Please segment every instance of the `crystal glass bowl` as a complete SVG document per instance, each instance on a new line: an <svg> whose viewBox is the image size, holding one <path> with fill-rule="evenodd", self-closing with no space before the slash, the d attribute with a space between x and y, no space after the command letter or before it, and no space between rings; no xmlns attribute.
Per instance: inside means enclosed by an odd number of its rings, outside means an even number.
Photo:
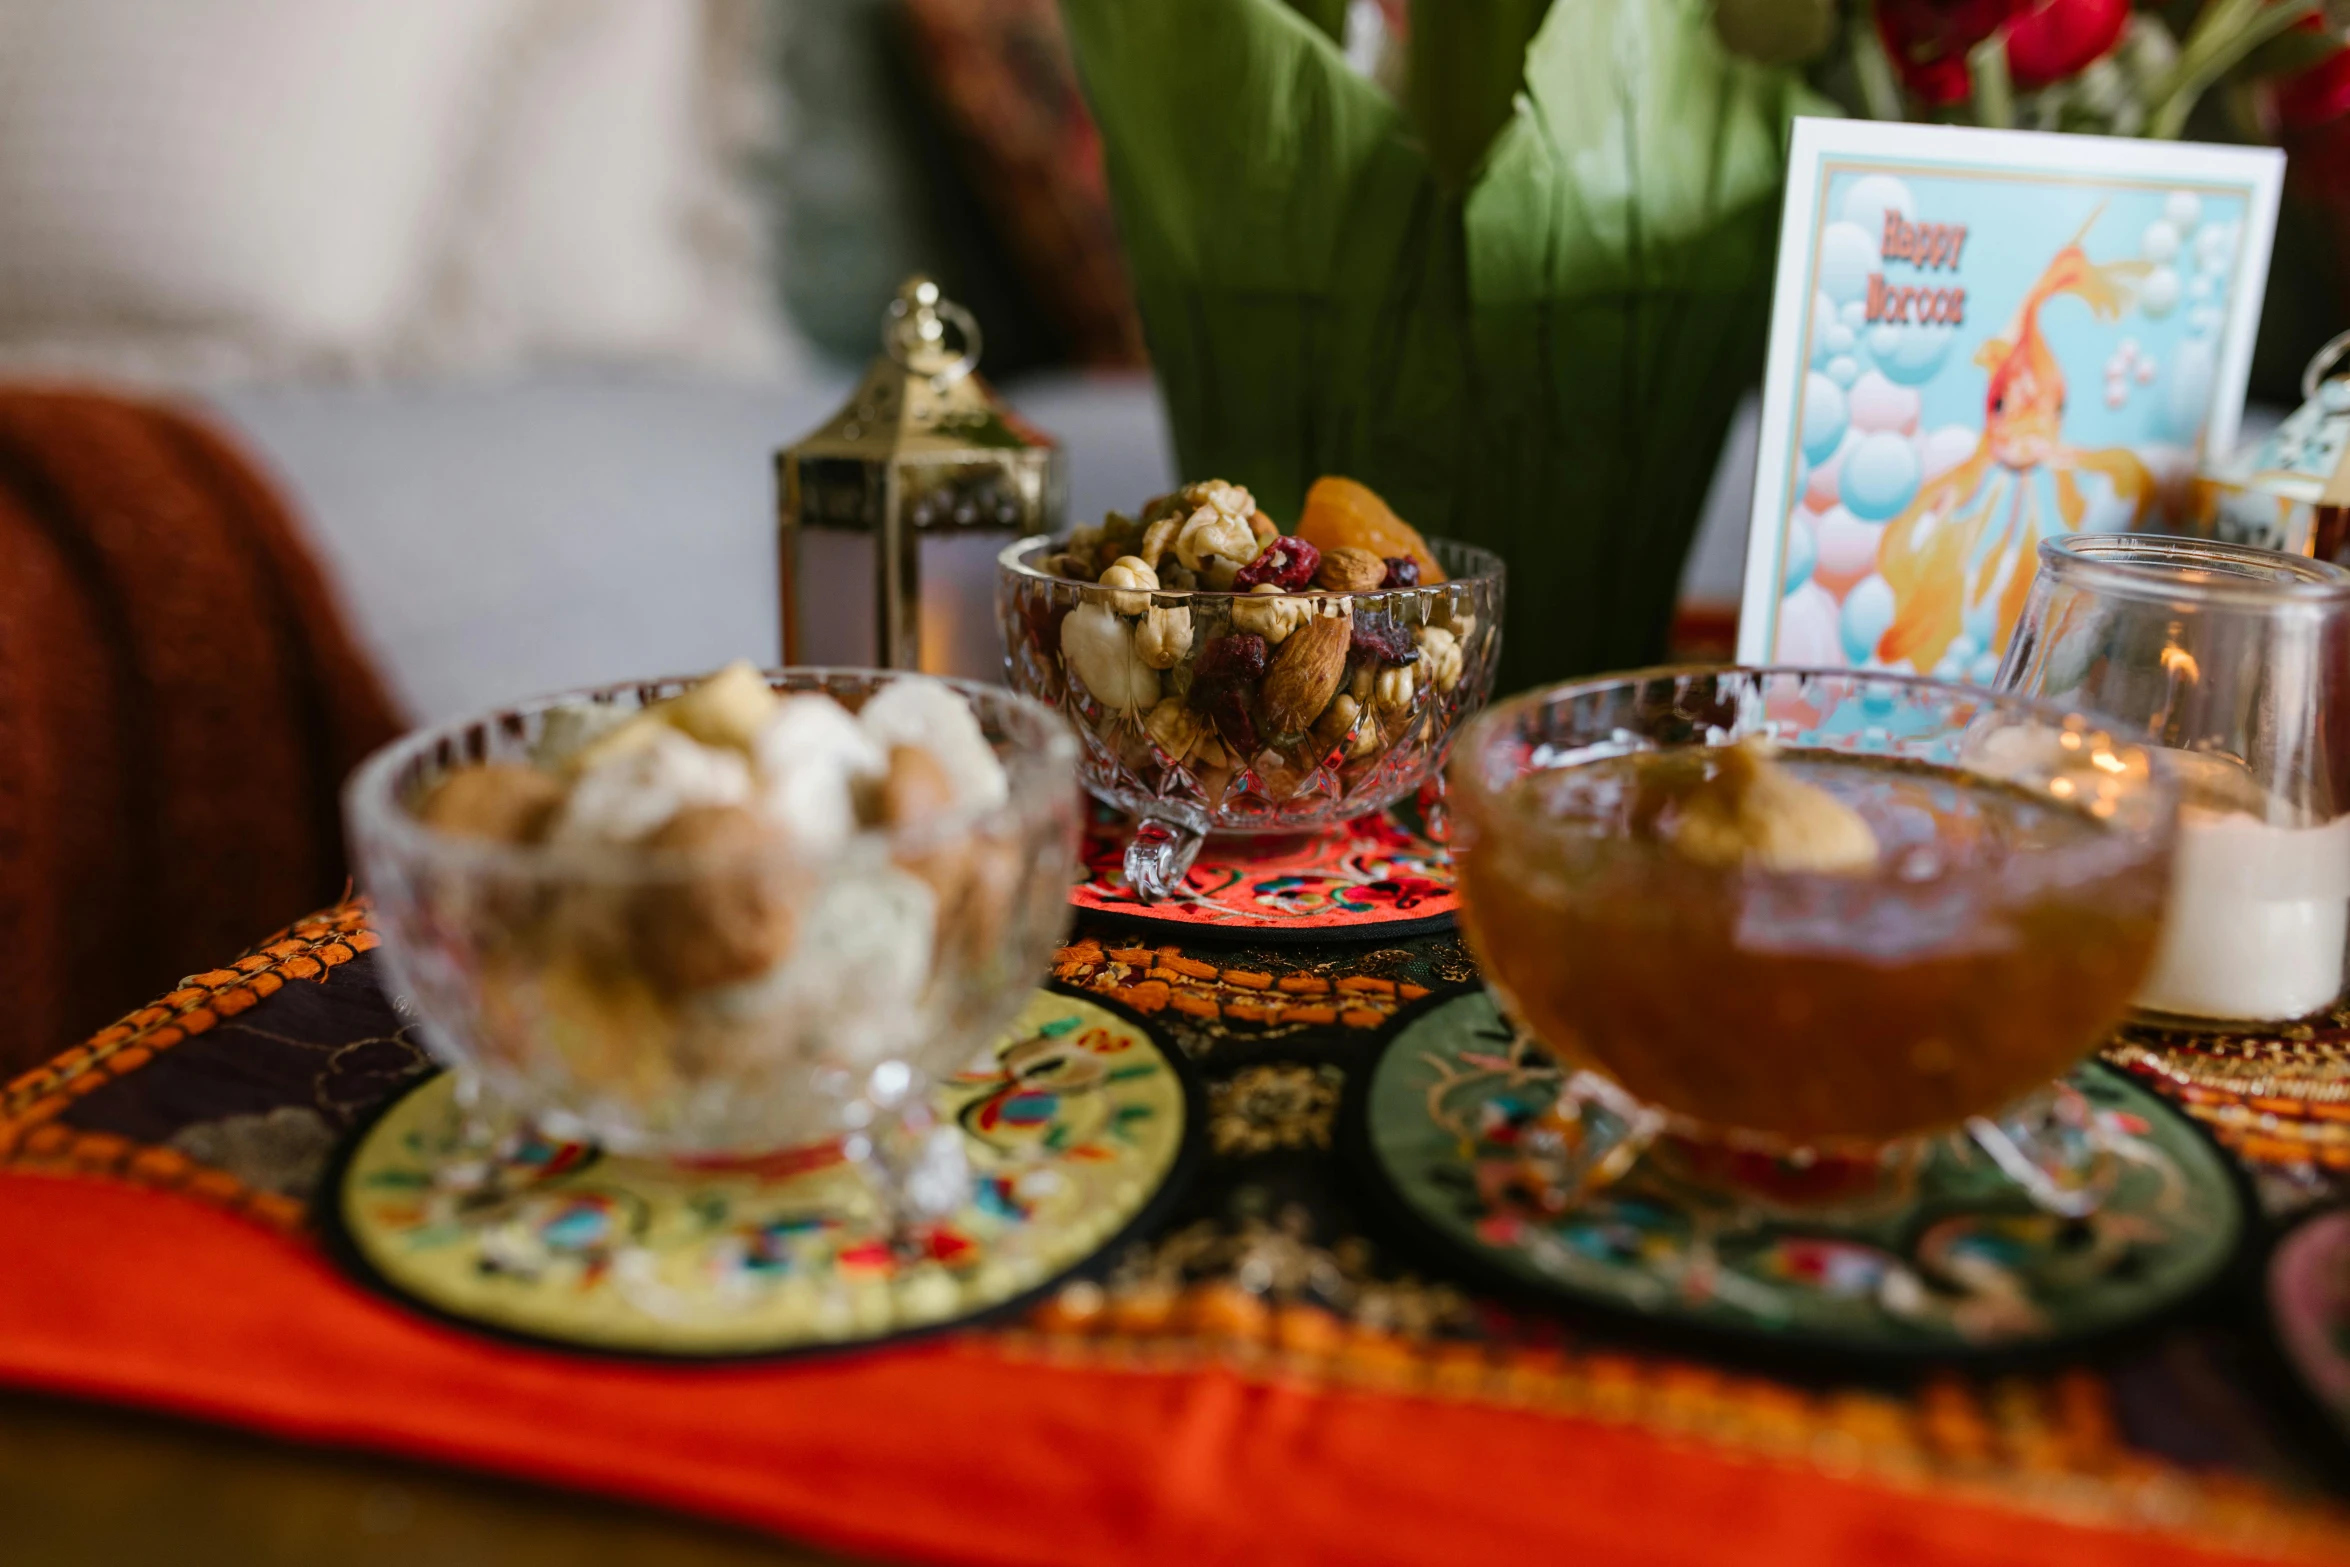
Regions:
<svg viewBox="0 0 2350 1567"><path fill-rule="evenodd" d="M1273 599L1224 591L1123 591L1054 575L1034 564L1060 547L1041 535L1008 546L999 560L998 601L1010 684L1067 715L1080 737L1079 775L1088 791L1138 820L1126 857L1128 881L1147 898L1178 891L1205 834L1310 832L1385 808L1439 774L1457 725L1490 695L1500 635L1505 568L1491 552L1445 539L1428 543L1449 581L1422 586L1349 592L1314 589ZM1314 620L1342 620L1346 632L1307 629Z"/></svg>
<svg viewBox="0 0 2350 1567"><path fill-rule="evenodd" d="M2096 1048L2148 967L2163 916L2177 808L2174 783L2161 756L2059 706L1957 685L1874 673L1715 668L1647 672L1543 689L1496 706L1466 730L1451 762L1451 805L1467 936L1506 1009L1570 1067L1623 1091L1618 1120L1767 1152L1861 1154L1907 1138L1965 1128L1993 1136L1995 1156L2036 1159L2023 1132L2000 1136L2001 1117ZM1751 735L1776 742L1779 766L1857 810L1877 841L1873 865L1843 872L1761 868L1752 857L1702 863L1666 839L1653 797L1625 783L1658 770L1622 759L1731 744Z"/></svg>
<svg viewBox="0 0 2350 1567"><path fill-rule="evenodd" d="M745 854L586 844L515 845L454 836L425 826L414 808L442 775L467 762L527 762L552 710L584 700L635 710L678 694L694 682L669 679L556 696L410 735L372 755L347 784L344 806L358 874L372 901L396 984L421 1016L429 1045L473 1089L557 1136L589 1138L625 1153L707 1156L760 1153L848 1134L852 1142L921 1104L925 1081L989 1044L1033 990L1066 926L1079 826L1075 739L1052 710L999 688L955 681L1007 772L1008 800L986 812L863 832L818 861L781 847ZM781 957L756 977L709 982L707 955L740 938L752 917L788 932ZM777 692L825 692L852 709L893 677L865 670L789 669L766 676Z"/></svg>

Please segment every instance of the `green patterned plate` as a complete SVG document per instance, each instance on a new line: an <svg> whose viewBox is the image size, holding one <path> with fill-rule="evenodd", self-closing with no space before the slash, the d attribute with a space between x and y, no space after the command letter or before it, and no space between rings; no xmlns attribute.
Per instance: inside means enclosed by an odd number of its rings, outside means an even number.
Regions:
<svg viewBox="0 0 2350 1567"><path fill-rule="evenodd" d="M940 1085L935 1104L963 1130L973 1178L969 1204L922 1234L923 1256L906 1263L886 1244L876 1202L861 1176L829 1146L714 1168L604 1155L591 1146L527 1140L488 1162L457 1157L452 1078L437 1075L406 1094L357 1136L328 1190L344 1258L395 1297L466 1324L565 1346L655 1356L720 1357L855 1345L966 1321L1035 1295L1145 1223L1171 1196L1197 1134L1196 1096L1175 1056L1138 1023L1089 999L1040 990L989 1061Z"/></svg>
<svg viewBox="0 0 2350 1567"><path fill-rule="evenodd" d="M1419 1230L1488 1279L1523 1292L1784 1347L1898 1355L2031 1351L2136 1324L2210 1286L2229 1265L2247 1229L2242 1188L2213 1145L2150 1091L2098 1064L2075 1075L2114 1153L2114 1186L2104 1206L2085 1220L2043 1214L1963 1137L1935 1139L1897 1169L1805 1168L1747 1160L1732 1174L1684 1145L1659 1143L1622 1180L1575 1205L1547 1186L1543 1167L1517 1153L1517 1132L1554 1103L1561 1075L1540 1048L1516 1039L1483 990L1432 1005L1397 1030L1358 1093L1351 1131L1375 1181Z"/></svg>

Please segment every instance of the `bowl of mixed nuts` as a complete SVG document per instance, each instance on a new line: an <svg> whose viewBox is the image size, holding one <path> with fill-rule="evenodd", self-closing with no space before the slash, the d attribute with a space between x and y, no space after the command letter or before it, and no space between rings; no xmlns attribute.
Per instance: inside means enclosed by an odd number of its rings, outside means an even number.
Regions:
<svg viewBox="0 0 2350 1567"><path fill-rule="evenodd" d="M998 603L1011 685L1068 716L1080 736L1079 778L1095 796L1137 819L1125 858L1128 883L1148 900L1179 891L1206 834L1312 832L1380 809L1438 779L1456 726L1491 694L1505 578L1500 558L1467 544L1422 538L1362 484L1328 477L1313 486L1294 532L1283 532L1242 487L1218 479L1193 484L1062 539L1031 537L1008 547L999 559Z"/></svg>
<svg viewBox="0 0 2350 1567"><path fill-rule="evenodd" d="M839 1138L890 1199L920 1193L923 1168L943 1201L961 1200L954 1133L924 1126L927 1082L991 1043L1032 991L1066 925L1080 818L1073 737L1055 712L999 687L872 671L799 669L763 673L743 663L703 680L635 683L540 700L402 738L364 762L345 791L349 835L400 993L420 1015L429 1047L460 1075L460 1098L557 1137L590 1139L621 1152L686 1158L758 1154Z"/></svg>

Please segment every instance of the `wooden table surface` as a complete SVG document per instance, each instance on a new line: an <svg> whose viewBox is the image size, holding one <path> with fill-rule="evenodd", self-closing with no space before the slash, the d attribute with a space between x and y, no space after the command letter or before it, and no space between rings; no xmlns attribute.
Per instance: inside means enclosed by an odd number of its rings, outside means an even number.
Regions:
<svg viewBox="0 0 2350 1567"><path fill-rule="evenodd" d="M626 1503L355 1453L300 1446L140 1413L14 1394L0 1394L0 1560L17 1567L540 1567L843 1567L844 1559Z"/></svg>

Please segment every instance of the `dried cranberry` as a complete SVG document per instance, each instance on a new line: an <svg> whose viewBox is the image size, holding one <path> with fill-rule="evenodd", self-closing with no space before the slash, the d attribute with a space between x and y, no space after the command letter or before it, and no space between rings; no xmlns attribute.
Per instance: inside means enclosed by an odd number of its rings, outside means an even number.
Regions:
<svg viewBox="0 0 2350 1567"><path fill-rule="evenodd" d="M1218 684L1255 681L1263 677L1268 665L1269 653L1264 637L1255 634L1235 633L1210 642L1197 658L1194 668L1194 681Z"/></svg>
<svg viewBox="0 0 2350 1567"><path fill-rule="evenodd" d="M1054 594L1040 593L1029 598L1024 608L1024 615L1036 647L1049 658L1059 650L1062 624L1074 605Z"/></svg>
<svg viewBox="0 0 2350 1567"><path fill-rule="evenodd" d="M1408 555L1384 558L1387 571L1380 586L1384 589L1417 587L1420 583L1420 568L1416 559Z"/></svg>
<svg viewBox="0 0 2350 1567"><path fill-rule="evenodd" d="M1251 687L1240 684L1221 684L1208 689L1205 700L1205 711L1227 745L1244 758L1255 753L1260 743L1251 710ZM1194 686L1195 697L1200 688Z"/></svg>
<svg viewBox="0 0 2350 1567"><path fill-rule="evenodd" d="M1411 664L1417 661L1419 653L1411 634L1391 617L1373 612L1364 612L1354 615L1349 648L1349 659L1389 665Z"/></svg>
<svg viewBox="0 0 2350 1567"><path fill-rule="evenodd" d="M1253 561L1239 569L1234 578L1235 590L1245 592L1269 582L1286 592L1302 591L1311 585L1320 563L1320 549L1305 540L1291 536L1279 536L1268 542Z"/></svg>

